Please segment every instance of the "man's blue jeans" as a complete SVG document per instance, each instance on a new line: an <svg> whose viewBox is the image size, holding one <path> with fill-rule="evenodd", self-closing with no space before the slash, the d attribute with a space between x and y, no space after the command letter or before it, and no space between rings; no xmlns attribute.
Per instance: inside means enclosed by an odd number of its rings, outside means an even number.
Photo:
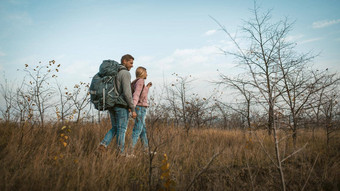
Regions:
<svg viewBox="0 0 340 191"><path fill-rule="evenodd" d="M139 137L140 137L142 141L145 148L148 148L148 142L146 128L145 121L147 109L146 107L138 106L136 106L136 110L137 116L135 120L135 122L132 134L132 148L134 148L137 142Z"/></svg>
<svg viewBox="0 0 340 191"><path fill-rule="evenodd" d="M117 145L121 152L124 152L125 139L125 135L127 128L129 115L129 111L125 108L115 107L111 110L109 110L111 121L112 127L107 133L101 143L103 145L106 147L109 145L113 138L113 137L117 135Z"/></svg>

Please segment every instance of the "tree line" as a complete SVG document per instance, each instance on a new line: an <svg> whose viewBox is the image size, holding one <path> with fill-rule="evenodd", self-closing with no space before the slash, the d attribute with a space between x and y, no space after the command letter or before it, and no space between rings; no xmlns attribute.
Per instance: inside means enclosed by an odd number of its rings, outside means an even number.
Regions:
<svg viewBox="0 0 340 191"><path fill-rule="evenodd" d="M212 83L216 85L216 90L205 98L191 90L194 79L190 76L183 76L174 72L174 82L166 83L150 96L149 122L161 121L170 125L181 126L189 133L191 128L211 127L228 129L233 128L253 129L264 128L271 134L275 124L279 123L281 129L286 129L292 131L292 136L295 142L299 128L325 128L329 136L338 128L340 115L338 91L339 77L337 73L327 70L315 69L311 64L318 55L311 52L299 53L296 50L297 43L286 39L294 26L286 18L273 23L270 11L263 13L255 6L253 10L253 17L246 21L241 29L244 39L239 39L213 17L212 18L235 46L234 51L220 50L227 56L233 57L242 71L237 75L231 76L220 73L220 78ZM36 125L43 127L47 119L63 123L67 121L80 122L87 121L95 122L106 116L104 112L97 112L90 104L88 91L89 83L81 82L72 88L63 87L58 81L59 64L53 60L46 64L42 63L32 67L26 64L23 70L26 74L20 85L16 88L5 80L1 85L1 93L4 103L0 110L3 121L7 122L11 121ZM224 96L218 89L227 88L234 98L228 101L222 101Z"/></svg>

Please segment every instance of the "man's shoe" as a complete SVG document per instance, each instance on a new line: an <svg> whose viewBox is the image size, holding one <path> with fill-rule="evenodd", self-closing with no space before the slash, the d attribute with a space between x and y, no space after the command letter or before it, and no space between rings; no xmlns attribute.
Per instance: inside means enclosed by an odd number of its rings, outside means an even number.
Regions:
<svg viewBox="0 0 340 191"><path fill-rule="evenodd" d="M137 157L133 154L126 154L125 157L128 158L135 158Z"/></svg>
<svg viewBox="0 0 340 191"><path fill-rule="evenodd" d="M153 151L148 152L147 150L143 152L146 154L156 155L158 153Z"/></svg>
<svg viewBox="0 0 340 191"><path fill-rule="evenodd" d="M103 145L102 144L100 145L99 146L97 150L101 153L103 153L107 151L107 148Z"/></svg>

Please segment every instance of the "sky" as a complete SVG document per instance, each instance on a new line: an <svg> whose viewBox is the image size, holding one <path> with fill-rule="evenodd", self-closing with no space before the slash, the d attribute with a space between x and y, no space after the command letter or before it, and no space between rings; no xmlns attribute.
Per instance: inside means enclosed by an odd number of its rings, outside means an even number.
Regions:
<svg viewBox="0 0 340 191"><path fill-rule="evenodd" d="M233 50L231 42L211 17L215 18L232 33L237 32L247 19L252 17L250 10L254 4L253 0L232 1L228 0L211 0L207 1L195 0L182 1L176 0L167 1L155 0L60 0L56 1L48 0L0 0L0 83L6 79L11 83L15 84L21 81L24 74L22 70L26 64L30 65L45 64L52 60L61 65L58 80L63 85L70 87L79 82L90 82L92 77L98 72L99 67L103 60L110 59L120 61L121 56L128 53L135 57L134 68L130 71L133 81L136 67L141 66L147 67L149 81L153 82L154 87L161 87L164 81L170 82L174 79L172 74L177 73L182 76L191 76L194 80L194 91L204 94L211 93L209 81L218 79L219 72L229 75L237 71L235 62L232 57L223 55L220 49ZM262 11L272 10L273 21L277 21L286 17L295 24L288 37L297 43L297 52L303 52L312 51L319 55L313 62L314 66L320 68L328 68L332 71L340 72L340 19L340 0L287 0L283 1L269 0L260 0L256 3L260 5Z"/></svg>

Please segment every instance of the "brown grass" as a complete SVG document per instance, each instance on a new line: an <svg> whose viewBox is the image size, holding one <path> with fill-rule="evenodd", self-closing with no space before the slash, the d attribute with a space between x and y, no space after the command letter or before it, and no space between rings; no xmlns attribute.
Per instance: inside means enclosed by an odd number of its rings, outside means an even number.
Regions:
<svg viewBox="0 0 340 191"><path fill-rule="evenodd" d="M128 158L117 154L115 147L115 139L110 145L108 151L102 154L97 154L96 150L100 141L110 127L110 121L104 121L100 124L68 124L72 132L61 131L62 126L57 124L50 125L44 128L30 127L21 128L16 124L1 124L0 131L0 190L157 190L164 189L164 182L161 178L163 154L167 154L170 167L170 179L176 183L172 186L177 190L184 190L193 179L195 181L189 190L280 190L280 180L277 170L263 150L258 141L261 140L268 151L274 159L273 139L262 130L257 131L258 140L254 136L240 130L192 129L187 137L184 130L159 124L148 128L149 140L151 149L157 148L157 153L151 164L152 168L151 180L149 183L150 156L143 153L139 142L135 151L136 158ZM297 147L301 147L308 142L308 147L284 162L284 172L288 190L301 190L310 174L305 190L330 190L339 188L340 152L340 143L338 134L331 140L330 145L326 146L325 133L322 129L317 131L313 141L311 132L300 130ZM286 156L293 152L292 140L289 138L281 143L281 153ZM202 169L215 153L220 153L207 169ZM131 141L131 133L132 129L130 125L126 138L126 147ZM66 147L62 144L61 133L67 134ZM194 177L199 171L203 172L195 180ZM318 159L313 166L318 155Z"/></svg>

